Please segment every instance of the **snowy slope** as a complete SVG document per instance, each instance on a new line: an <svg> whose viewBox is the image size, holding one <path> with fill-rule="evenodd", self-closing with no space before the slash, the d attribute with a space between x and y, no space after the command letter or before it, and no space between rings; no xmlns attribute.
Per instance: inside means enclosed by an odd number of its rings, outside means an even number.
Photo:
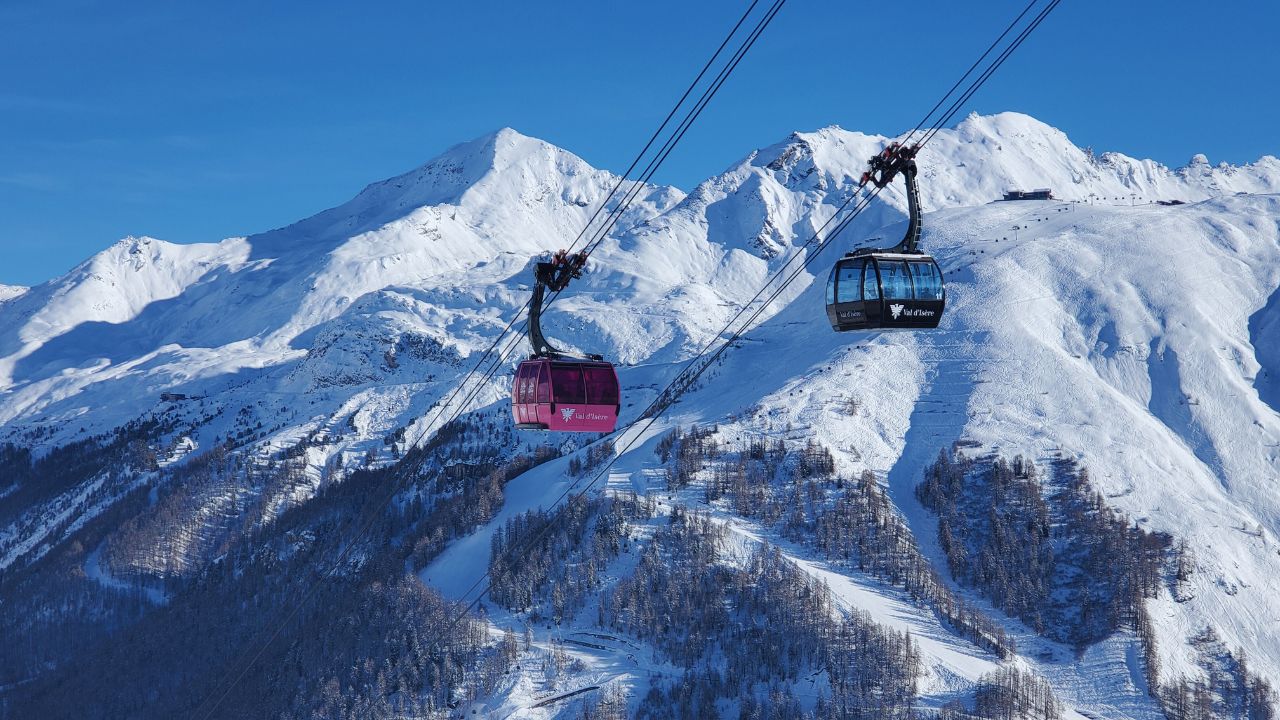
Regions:
<svg viewBox="0 0 1280 720"><path fill-rule="evenodd" d="M938 333L835 335L822 314L821 278L803 277L770 309L763 324L675 410L668 422L717 422L728 433L817 438L832 448L846 473L869 469L882 476L927 553L938 559L932 519L912 495L924 465L956 440L1044 461L1058 454L1081 459L1114 506L1197 547L1193 599L1152 604L1169 672L1193 672L1184 638L1211 623L1268 677L1280 677L1276 614L1280 504L1272 487L1280 442L1276 292L1280 284L1280 160L1269 156L1247 166L1210 165L1199 156L1182 169L1078 148L1061 132L1023 114L970 117L938 135L920 154L927 245L937 253L949 281L949 311ZM330 439L306 450L312 471L370 452L390 462L385 436L423 416L457 381L526 299L533 254L568 245L617 179L560 149L507 129L454 148L413 172L370 186L348 203L283 229L199 246L128 237L60 278L17 294L0 293L0 436L47 448L160 411L178 416L183 448L206 447L259 422L264 432L239 451L265 457L321 431ZM673 188L649 187L593 257L590 270L547 315L548 331L567 345L604 353L620 362L629 418L851 194L867 159L889 139L830 127L763 148L686 194ZM1133 687L1100 691L1100 674L1126 664L1133 642L1114 638L1078 660L1062 648L1044 647L1011 619L1010 630L1051 659L1027 656L1074 706L1105 715L1144 716ZM933 617L897 606L893 594L869 578L829 578L847 606L875 603L878 617L932 638L932 691L939 702L992 663L980 650L948 639ZM554 500L553 465L512 482L503 514L478 534L458 542L422 577L448 592L469 586L488 549L487 533L506 517ZM840 240L842 247L901 232L905 197L892 186ZM1007 189L1040 187L1073 202L991 203ZM642 443L620 466L637 478L653 465L651 443ZM497 377L477 403L500 415L507 378ZM797 549L796 560L817 573L828 573ZM835 412L853 396L858 414ZM747 543L757 530L736 525Z"/></svg>
<svg viewBox="0 0 1280 720"><path fill-rule="evenodd" d="M0 302L10 300L25 293L29 288L19 286L0 285Z"/></svg>
<svg viewBox="0 0 1280 720"><path fill-rule="evenodd" d="M21 418L23 425L84 416L88 431L107 428L151 408L162 390L204 396L304 361L318 339L341 337L344 326L371 329L377 318L391 318L392 327L377 355L392 347L400 334L415 332L469 354L524 301L517 294L530 256L571 239L617 179L546 143L506 130L455 148L416 171L369 187L351 202L281 230L204 245L179 246L148 239L126 239L60 278L33 289L0 309L0 423ZM682 196L672 189L649 188L619 224L623 228L667 208ZM297 394L317 384L295 375L292 382L273 376L262 390ZM318 376L345 374L344 357L302 369Z"/></svg>
<svg viewBox="0 0 1280 720"><path fill-rule="evenodd" d="M779 432L788 424L841 450L849 471L869 468L887 477L895 497L926 545L933 536L933 520L915 502L912 490L935 452L961 438L982 448L1047 460L1061 452L1085 462L1113 503L1148 527L1172 533L1200 549L1195 598L1183 604L1168 598L1154 603L1169 674L1197 672L1183 639L1209 624L1226 628L1227 644L1266 659L1265 676L1280 670L1274 627L1276 502L1269 486L1276 474L1277 418L1253 387L1268 346L1255 339L1274 328L1271 297L1280 282L1278 270L1280 199L1273 195L1220 198L1178 207L1137 204L1123 189L1161 192L1160 199L1208 198L1226 181L1263 191L1275 187L1268 158L1249 171L1155 172L1147 186L1109 177L1090 190L1099 204L1005 203L933 213L927 220L926 242L937 251L952 281L952 309L943 331L935 334L883 334L851 340L826 328L817 285L757 331L713 382L674 410L681 421L718 422L755 413L751 420L729 424L723 432ZM747 202L720 179L696 189L681 207L635 233L657 242L678 226L714 228L713 207L724 202L763 207L789 183L802 189L774 207L803 205L803 189L822 185L822 154L813 151L812 137L800 135L734 170L732 188L748 188ZM1138 677L1132 639L1104 644L1079 662L1063 647L1052 653L1061 660L1041 668L1071 703L1105 716L1147 716L1154 712L1138 685L1101 694L1098 673L1113 673L1118 665ZM483 534L452 549L436 568L481 562L487 545ZM789 154L819 158L799 178L775 166ZM1006 163L1006 177L1035 177L1034 186L1055 185L1053 175ZM861 400L863 414L851 421L835 411L851 395ZM836 146L867 141L853 134L822 131ZM1268 530L1261 539L1246 532L1260 523ZM930 632L927 624L907 623L914 632Z"/></svg>
<svg viewBox="0 0 1280 720"><path fill-rule="evenodd" d="M960 439L972 448L1048 460L1061 454L1081 460L1110 502L1148 528L1171 533L1197 550L1192 599L1177 603L1167 594L1152 603L1167 678L1199 672L1185 639L1211 624L1230 648L1242 647L1265 678L1280 672L1274 597L1280 597L1275 448L1280 446L1280 419L1252 387L1260 367L1251 343L1250 318L1267 306L1280 281L1280 195L1213 199L1180 207L1005 203L943 211L928 215L926 239L950 277L950 309L941 331L837 336L824 324L819 283L756 331L707 384L677 406L669 423L719 423L722 436L815 437L834 449L847 473L869 469L885 477L895 500L940 568L946 565L934 542L934 521L912 494L926 463ZM1039 639L1015 620L1007 619L1028 664L1051 679L1068 704L1099 717L1157 717L1145 694L1134 638L1119 635L1078 658L1070 648ZM945 633L931 616L904 604L877 582L825 569L799 550L792 559L830 583L839 598L919 637L932 673L921 694L944 699L991 666L991 660L970 645L967 661L951 644L932 641ZM457 543L422 574L425 581L460 598L474 579L462 569L486 562L490 534L509 516L551 503L564 490L562 468L552 465L515 482L502 515L475 535ZM621 458L613 473L635 478L655 464L651 441ZM851 418L840 410L850 396L859 398L861 411ZM1016 223L1021 227L1017 240L1002 233ZM760 537L749 525L741 528L747 538Z"/></svg>
<svg viewBox="0 0 1280 720"><path fill-rule="evenodd" d="M948 316L940 332L837 337L810 318L822 305L817 286L752 336L758 343L738 352L720 374L727 379L750 372L759 404L725 395L723 382L705 388L706 401L686 400L706 419L748 415L723 432L776 431L790 425L838 450L851 470L870 469L885 477L895 500L927 548L933 542L934 520L914 499L913 489L938 450L962 439L983 449L1047 460L1060 453L1081 459L1111 503L1145 525L1189 541L1198 560L1193 600L1180 604L1167 597L1153 606L1168 672L1194 673L1183 639L1211 623L1274 678L1280 669L1275 613L1280 565L1277 549L1276 453L1280 440L1280 419L1252 386L1259 367L1249 332L1249 317L1265 306L1279 283L1280 196L1233 197L1174 208L1069 206L1051 203L1014 203L939 212L928 217L926 241L938 254L950 280ZM782 370L760 373L764 360L795 344L808 350L803 360ZM862 411L852 420L837 411L849 396L860 399ZM1023 227L1016 242L1004 232L1016 222ZM935 563L946 564L934 545Z"/></svg>

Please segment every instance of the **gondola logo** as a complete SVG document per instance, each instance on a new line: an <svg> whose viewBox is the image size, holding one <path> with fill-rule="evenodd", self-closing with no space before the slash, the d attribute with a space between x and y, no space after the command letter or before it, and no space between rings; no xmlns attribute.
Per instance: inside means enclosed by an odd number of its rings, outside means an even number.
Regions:
<svg viewBox="0 0 1280 720"><path fill-rule="evenodd" d="M565 422L570 421L573 417L576 411L576 408L565 408L560 411Z"/></svg>
<svg viewBox="0 0 1280 720"><path fill-rule="evenodd" d="M908 309L902 304L894 304L888 306L893 320L898 320L901 316L910 317L932 317L936 314L934 310L920 309Z"/></svg>

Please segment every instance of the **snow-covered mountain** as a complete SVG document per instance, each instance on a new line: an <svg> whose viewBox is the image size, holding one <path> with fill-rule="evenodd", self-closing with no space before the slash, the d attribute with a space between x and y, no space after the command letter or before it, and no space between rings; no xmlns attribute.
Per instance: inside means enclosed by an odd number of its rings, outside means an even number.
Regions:
<svg viewBox="0 0 1280 720"><path fill-rule="evenodd" d="M690 423L716 425L724 442L753 437L822 442L848 477L869 470L881 479L926 556L946 575L935 519L913 493L928 464L947 448L1082 463L1110 506L1194 549L1195 570L1177 598L1168 588L1147 602L1167 678L1203 674L1193 639L1210 626L1229 650L1244 649L1254 673L1280 679L1280 501L1273 487L1278 469L1276 294L1280 278L1280 160L1270 155L1246 166L1212 165L1200 154L1183 168L1078 148L1062 132L1023 114L970 117L936 136L919 155L927 245L948 277L948 313L937 333L834 334L822 314L822 277L804 276L768 310L762 324L652 430L623 430L616 444L637 440L608 477L610 486L660 491L654 448L663 432ZM26 290L0 288L0 439L42 454L137 422L156 421L157 470L70 485L0 514L0 567L29 567L139 487L222 446L251 466L287 456L305 461L288 488L244 480L235 491L198 497L175 521L183 529L216 528L197 542L157 529L171 553L136 572L205 567L243 528L265 528L358 465L391 466L431 429L426 419L527 299L533 255L570 244L618 179L544 142L504 130L456 147L415 171L368 187L348 203L279 230L207 244L178 245L151 238L126 238L57 279ZM891 139L829 127L763 148L689 192L648 186L592 258L590 270L548 313L548 331L569 346L603 353L619 363L628 422L854 191L867 159ZM874 577L821 563L811 552L731 512L711 509L741 549L772 541L802 568L829 583L843 610L862 608L881 624L911 631L923 654L922 703L935 707L966 692L1000 661ZM1077 655L994 608L976 590L948 581L957 593L989 611L1020 643L1016 661L1048 677L1067 707L1105 717L1157 717L1159 710L1145 694L1137 639L1122 633ZM460 599L489 559L492 535L510 518L552 503L567 483L563 458L512 479L500 512L448 547L418 574L430 586ZM600 648L583 650L582 683L618 682L639 693L660 668ZM901 232L906 197L891 186L850 229L840 247ZM507 377L498 376L476 398L480 418L503 420ZM518 681L485 702L536 718ZM1058 202L993 202L1009 189L1050 187ZM25 481L0 485L0 499L21 497ZM529 452L549 439L521 436L513 451ZM577 440L551 439L569 452Z"/></svg>

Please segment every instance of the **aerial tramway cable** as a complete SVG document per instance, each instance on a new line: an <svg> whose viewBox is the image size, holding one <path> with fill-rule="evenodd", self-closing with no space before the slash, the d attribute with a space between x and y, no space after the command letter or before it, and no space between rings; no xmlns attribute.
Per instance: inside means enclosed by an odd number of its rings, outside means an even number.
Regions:
<svg viewBox="0 0 1280 720"><path fill-rule="evenodd" d="M784 4L786 0L776 0L747 35L672 135L645 168L641 178L607 217L605 227L588 242L588 253L596 248L663 162ZM656 141L757 7L759 0L753 0L682 95L632 163L611 189L570 247L576 246ZM224 689L215 696L206 697L196 709L195 717L209 718L304 606L314 598L319 586L314 583L298 603L293 604L268 637L245 662L235 664L222 684ZM528 301L511 319L463 379L437 408L436 412L412 446L417 446L440 418L444 417L452 402L492 354L529 306ZM356 545L376 522L378 516L400 491L399 482L393 482L391 492L379 503L374 503L338 556L327 576L343 565ZM520 333L510 341L490 368L482 373L480 380L440 427L459 418L488 380L506 360L522 338ZM450 623L450 630L457 624L456 620Z"/></svg>
<svg viewBox="0 0 1280 720"><path fill-rule="evenodd" d="M605 224L592 234L582 253L584 258L598 247L676 146L759 37L784 5L785 0L775 0L711 82L680 123L624 195L624 199L606 217ZM617 183L566 253L571 253L611 198L626 180L630 172L641 160L679 107L688 97L711 65L756 6L754 1L684 94L636 159ZM492 377L509 360L522 335L530 328L527 321L516 339L508 342L499 355L481 375L450 419L455 419L464 411ZM471 370L448 396L431 422L427 423L414 442L415 446L429 433L442 412L463 389L524 311L532 308L532 298L521 309ZM563 288L554 291L545 306L551 305L562 293Z"/></svg>
<svg viewBox="0 0 1280 720"><path fill-rule="evenodd" d="M786 0L775 0L717 73L680 123L655 154L615 208L607 214L603 225L591 233L583 252L586 258L599 246L669 155L782 7ZM571 254L607 205L652 147L677 111L685 102L756 7L759 0L754 0L707 62L627 170L619 179L565 253ZM455 417L464 411L492 377L510 358L519 340L530 329L527 321L514 342L509 342L497 359L493 361L461 403ZM468 383L520 316L532 307L532 297L516 314L492 345L450 394L440 408L447 407ZM417 436L415 445L431 432L440 415L439 411ZM554 292L544 305L548 308L561 294L563 288Z"/></svg>
<svg viewBox="0 0 1280 720"><path fill-rule="evenodd" d="M628 429L643 420L648 420L639 431L634 433L623 447L615 449L614 454L579 492L574 493L583 479L575 480L554 500L547 512L553 511L565 500L583 496L603 478L622 455L629 451L666 410L725 352L747 332L759 317L781 294L867 206L878 194L881 188L876 187L855 204L853 211L841 219L830 233L823 237L822 233L858 196L856 191L801 247L801 251L817 241L815 250L785 276L783 280L704 362L699 362L710 349L765 292L802 253L797 252L767 280L765 284L687 364ZM1043 21L1062 0L1051 0L1040 12L1009 44L927 133L919 145L923 146L956 112L961 103L973 95ZM464 594L459 606L474 591L484 585L477 596L463 607L446 629L446 634L479 604L491 585L491 572L487 569ZM966 77L1008 34L1039 0L1033 0L962 77ZM554 515L532 537L524 540L520 545L526 548L534 546L549 533L560 516ZM917 133L927 120L962 83L958 81L909 135ZM503 557L510 558L517 548L513 545Z"/></svg>
<svg viewBox="0 0 1280 720"><path fill-rule="evenodd" d="M702 94L629 190L624 199L607 217L604 225L592 235L584 252L587 256L600 244L672 151L761 34L781 8L786 0L775 0ZM464 410L492 377L509 359L523 334L530 327L527 322L517 337L508 343L499 356L481 376L461 404L455 417ZM474 369L467 375L446 401L446 406L460 392L484 361L483 356ZM705 74L711 60L678 102L677 108L687 99L692 89ZM735 34L757 3L753 2L730 34L730 38ZM508 325L508 330L524 311L531 308L532 298ZM653 143L653 137L631 167L634 168ZM434 420L418 436L415 445L431 430ZM556 290L545 304L549 306L559 297L561 290ZM585 228L566 252L572 252L585 233ZM713 56L713 61L727 44L727 38ZM624 175L614 187L615 192L626 179ZM674 113L674 109L663 122L664 128ZM600 214L598 208L589 224ZM494 347L502 340L500 336L495 342ZM613 195L612 190L606 203Z"/></svg>
<svg viewBox="0 0 1280 720"><path fill-rule="evenodd" d="M573 253L576 246L555 253L549 261L537 260L535 266L535 284L528 307L528 319L525 326L534 353L518 366L511 388L510 406L516 429L580 432L613 432L621 409L621 392L616 372L612 364L599 355L576 355L557 350L546 339L540 326L548 289L556 299L584 269L591 253L607 238L618 221L682 138L781 8L785 0L776 0L742 44L720 71L639 177L583 250Z"/></svg>

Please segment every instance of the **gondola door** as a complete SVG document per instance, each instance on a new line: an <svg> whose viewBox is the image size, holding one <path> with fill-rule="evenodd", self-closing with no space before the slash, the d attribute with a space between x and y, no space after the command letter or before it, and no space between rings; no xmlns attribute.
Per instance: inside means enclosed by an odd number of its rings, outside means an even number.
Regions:
<svg viewBox="0 0 1280 720"><path fill-rule="evenodd" d="M875 263L867 258L843 258L832 269L827 290L827 314L833 328L840 331L874 328L880 326L881 310L879 285Z"/></svg>
<svg viewBox="0 0 1280 720"><path fill-rule="evenodd" d="M548 426L539 416L537 401L539 393L539 377L545 370L548 362L536 359L522 362L518 369L513 382L511 403L513 416L517 427L523 429L544 429Z"/></svg>
<svg viewBox="0 0 1280 720"><path fill-rule="evenodd" d="M538 369L535 381L535 393L531 400L534 404L530 406L533 410L532 416L539 426L545 428L550 426L552 413L552 390L550 368L550 362L538 362Z"/></svg>

